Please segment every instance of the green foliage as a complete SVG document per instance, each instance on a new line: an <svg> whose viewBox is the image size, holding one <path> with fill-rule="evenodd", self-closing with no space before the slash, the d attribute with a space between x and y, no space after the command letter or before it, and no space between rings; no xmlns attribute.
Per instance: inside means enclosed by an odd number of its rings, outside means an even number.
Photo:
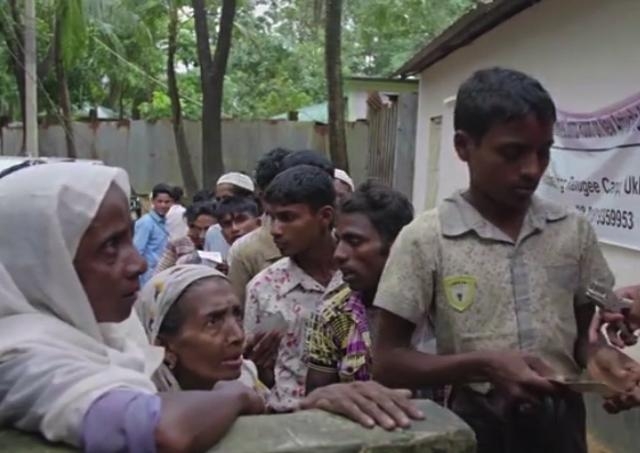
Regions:
<svg viewBox="0 0 640 453"><path fill-rule="evenodd" d="M113 109L125 117L138 115L149 118L170 117L170 105L166 85L166 45L169 1L176 1L181 10L176 66L184 116L193 119L200 117L201 91L193 19L189 0L37 0L39 59L44 60L52 41L56 17L63 20L63 59L67 70L73 106L100 105ZM225 82L223 111L226 116L249 118L265 118L323 101L326 97L324 55L324 0L239 0L233 39ZM441 31L473 4L473 0L345 0L343 31L343 67L346 75L387 76L421 46ZM0 53L0 114L19 118L19 100L6 46L1 45ZM50 71L41 81L41 110L56 114L54 72ZM209 0L209 8L213 49L215 42L220 0ZM0 22L10 20L7 1L0 1Z"/></svg>
<svg viewBox="0 0 640 453"><path fill-rule="evenodd" d="M87 22L84 15L82 0L58 0L58 5L56 14L60 17L61 23L62 55L64 64L67 69L71 67L74 63L82 57L86 48L87 38Z"/></svg>
<svg viewBox="0 0 640 453"><path fill-rule="evenodd" d="M346 18L345 29L343 34L345 66L351 74L374 76L387 76L395 70L423 45L432 39L473 4L471 0L351 0L345 2L346 9L345 14Z"/></svg>

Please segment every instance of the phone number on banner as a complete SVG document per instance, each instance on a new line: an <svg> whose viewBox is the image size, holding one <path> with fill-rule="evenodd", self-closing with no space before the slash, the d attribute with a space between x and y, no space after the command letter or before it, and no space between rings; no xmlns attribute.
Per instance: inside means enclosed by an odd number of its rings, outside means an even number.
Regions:
<svg viewBox="0 0 640 453"><path fill-rule="evenodd" d="M575 205L576 209L585 215L590 222L595 225L630 230L634 229L636 225L633 211L604 208L595 208L591 206Z"/></svg>

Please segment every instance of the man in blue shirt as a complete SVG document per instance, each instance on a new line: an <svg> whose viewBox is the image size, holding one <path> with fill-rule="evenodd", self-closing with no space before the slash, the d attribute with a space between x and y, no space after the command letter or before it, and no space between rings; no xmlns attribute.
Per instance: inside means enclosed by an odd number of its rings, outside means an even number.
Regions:
<svg viewBox="0 0 640 453"><path fill-rule="evenodd" d="M139 253L143 256L147 263L148 269L140 278L141 286L152 276L160 258L165 249L169 236L166 226L166 215L173 203L172 192L171 187L165 184L158 184L153 188L152 195L152 210L135 222L134 244Z"/></svg>

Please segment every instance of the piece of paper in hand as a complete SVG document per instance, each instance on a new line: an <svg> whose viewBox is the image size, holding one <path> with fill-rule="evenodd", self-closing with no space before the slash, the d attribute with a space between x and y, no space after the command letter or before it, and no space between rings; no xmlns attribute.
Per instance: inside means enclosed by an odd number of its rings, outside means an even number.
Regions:
<svg viewBox="0 0 640 453"><path fill-rule="evenodd" d="M256 334L267 333L274 331L280 332L282 333L286 332L288 328L288 324L281 312L279 312L268 316L256 325L255 332Z"/></svg>
<svg viewBox="0 0 640 453"><path fill-rule="evenodd" d="M200 259L213 262L219 264L223 263L223 259L221 254L220 252L204 251L198 251L198 255Z"/></svg>

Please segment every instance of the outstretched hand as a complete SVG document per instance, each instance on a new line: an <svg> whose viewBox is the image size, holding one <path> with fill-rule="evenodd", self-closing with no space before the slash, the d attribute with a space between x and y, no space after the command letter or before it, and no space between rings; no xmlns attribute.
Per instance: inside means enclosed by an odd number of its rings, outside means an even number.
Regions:
<svg viewBox="0 0 640 453"><path fill-rule="evenodd" d="M558 377L555 371L543 360L538 357L518 351L501 351L490 354L489 361L491 365L490 376L492 384L505 400L506 406L517 406L522 404L534 406L538 405L541 400L540 396L556 393L559 389L550 381Z"/></svg>
<svg viewBox="0 0 640 453"><path fill-rule="evenodd" d="M599 310L595 313L590 326L589 333L589 340L591 344L595 344L603 342L601 334L604 325L604 337L613 345L617 347L622 348L636 344L638 340L634 332L640 328L640 286L631 286L616 290L615 293L619 298L631 300L634 302L628 307L619 312Z"/></svg>

